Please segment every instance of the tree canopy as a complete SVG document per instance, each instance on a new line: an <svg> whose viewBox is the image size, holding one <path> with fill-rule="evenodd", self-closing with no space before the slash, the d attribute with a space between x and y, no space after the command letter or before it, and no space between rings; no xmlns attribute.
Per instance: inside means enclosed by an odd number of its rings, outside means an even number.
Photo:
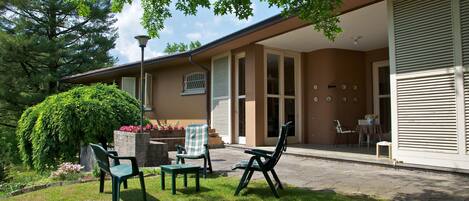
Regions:
<svg viewBox="0 0 469 201"><path fill-rule="evenodd" d="M177 0L173 1L169 0L141 0L141 5L143 9L143 15L141 23L151 37L159 37L158 33L164 28L164 21L172 16L170 6L174 3L176 10L183 12L186 15L196 15L199 8L203 8L212 9L215 15L221 15L234 14L239 20L247 19L253 15L253 2L249 0L236 1L228 0ZM290 0L259 0L266 3L271 7L274 6L282 9L282 15L287 16L296 15L301 19L313 24L314 29L323 33L329 40L334 40L341 29L338 24L339 18L335 15L335 11L341 4L343 0L306 0L302 1ZM90 12L89 5L97 0L67 0L77 4L81 15L87 16ZM121 12L125 4L131 4L134 0L112 0L112 8L113 12Z"/></svg>
<svg viewBox="0 0 469 201"><path fill-rule="evenodd" d="M137 123L139 119L139 102L125 92L120 90L114 85L96 84L98 85L77 87L69 91L50 96L40 103L25 110L18 122L17 135L21 157L24 163L32 167L37 170L43 170L54 167L61 162L68 161L77 161L77 157L80 149L80 145L99 142L105 144L113 140L113 131L118 129L121 125L133 125Z"/></svg>
<svg viewBox="0 0 469 201"><path fill-rule="evenodd" d="M11 113L8 118L3 116L0 122L5 126L14 126L15 121L24 108L40 101L47 95L57 92L57 80L64 76L106 66L112 64L114 60L107 52L114 47L114 41L116 37L115 30L111 26L115 21L111 13L111 6L109 1L98 1L90 7L91 12L86 18L78 15L76 5L58 0L5 0L0 3L0 86L0 108L2 114Z"/></svg>
<svg viewBox="0 0 469 201"><path fill-rule="evenodd" d="M1 0L0 5L0 127L5 138L0 137L0 146L7 144L17 144L12 142L17 121L24 109L40 102L50 94L54 94L67 88L63 83L59 86L58 82L60 78L65 76L112 65L115 59L108 53L114 46L114 42L117 37L116 30L113 26L115 19L111 9L111 0L93 0L94 4L88 4L89 12L87 16L80 16L77 11L79 9L76 4L61 0Z"/></svg>
<svg viewBox="0 0 469 201"><path fill-rule="evenodd" d="M201 46L201 43L198 41L192 41L188 44L182 43L183 42L177 43L167 43L165 49L164 48L164 53L171 54L188 51L188 50L192 50Z"/></svg>

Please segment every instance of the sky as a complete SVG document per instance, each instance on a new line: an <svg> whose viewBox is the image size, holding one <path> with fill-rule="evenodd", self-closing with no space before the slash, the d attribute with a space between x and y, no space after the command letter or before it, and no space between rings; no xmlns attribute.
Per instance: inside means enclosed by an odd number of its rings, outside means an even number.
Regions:
<svg viewBox="0 0 469 201"><path fill-rule="evenodd" d="M165 28L160 33L160 38L152 38L145 49L145 59L164 55L163 51L167 43L181 42L188 43L196 40L200 41L202 45L217 39L275 15L281 12L279 8L269 8L265 2L260 2L257 0L252 0L253 4L254 16L246 20L239 20L233 15L215 16L211 10L200 8L196 16L186 16L181 12L176 10L172 7L172 17L165 21ZM140 19L143 13L143 10L140 5L140 0L134 0L131 5L126 5L121 13L116 14L117 21L115 25L118 29L118 33L119 37L116 41L115 48L110 51L111 55L117 58L117 64L123 64L140 60L140 50L137 42L134 38L136 35L147 34L140 23Z"/></svg>

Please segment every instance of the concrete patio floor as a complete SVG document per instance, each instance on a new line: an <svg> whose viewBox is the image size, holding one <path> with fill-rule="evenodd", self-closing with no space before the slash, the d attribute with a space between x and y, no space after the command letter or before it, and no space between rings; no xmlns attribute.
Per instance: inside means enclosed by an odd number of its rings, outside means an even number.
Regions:
<svg viewBox="0 0 469 201"><path fill-rule="evenodd" d="M290 184L295 186L308 188L314 190L319 190L334 191L347 194L365 194L378 198L396 200L469 200L469 175L419 170L413 170L342 161L330 160L290 155L284 155L278 164L276 170L282 182ZM225 173L229 176L241 176L242 170L231 171L231 166L240 160L245 159L249 159L250 155L244 154L242 150L235 148L225 148L223 149L214 149L210 150L214 171L218 172ZM202 160L188 160L187 163L202 164ZM257 179L263 179L262 174L258 173L252 178ZM170 152L170 158L174 159L175 152Z"/></svg>

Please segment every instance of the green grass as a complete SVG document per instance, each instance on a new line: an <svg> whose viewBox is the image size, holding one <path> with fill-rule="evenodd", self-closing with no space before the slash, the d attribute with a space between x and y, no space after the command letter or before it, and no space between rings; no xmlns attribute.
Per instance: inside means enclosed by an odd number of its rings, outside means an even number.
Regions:
<svg viewBox="0 0 469 201"><path fill-rule="evenodd" d="M0 198L4 196L8 193L28 186L44 184L52 182L52 179L49 178L50 174L49 172L43 173L38 173L32 170L28 169L21 165L17 165L11 167L8 171L8 182L4 183L0 185Z"/></svg>
<svg viewBox="0 0 469 201"><path fill-rule="evenodd" d="M189 177L188 188L184 190L182 178L180 176L177 181L177 195L171 195L170 179L167 176L166 183L166 190L161 190L160 181L160 176L145 177L145 181L147 192L147 198L149 201L162 200L202 200L206 201L215 200L273 200L277 200L270 191L266 182L261 180L251 182L247 189L244 189L238 197L233 195L239 181L238 177L230 177L216 176L212 175L210 178L200 180L201 188L201 192L195 192L195 183L194 178ZM51 200L71 200L75 201L84 200L111 200L111 188L110 181L106 181L105 189L105 193L98 193L99 186L99 182L93 182L63 186L53 187L34 192L8 198L6 199L11 201L30 200L42 201ZM367 196L349 196L336 193L332 191L315 191L289 186L284 190L280 190L280 200L336 201L361 200L376 200ZM142 200L142 194L139 184L138 179L131 179L129 182L129 189L121 189L121 200Z"/></svg>

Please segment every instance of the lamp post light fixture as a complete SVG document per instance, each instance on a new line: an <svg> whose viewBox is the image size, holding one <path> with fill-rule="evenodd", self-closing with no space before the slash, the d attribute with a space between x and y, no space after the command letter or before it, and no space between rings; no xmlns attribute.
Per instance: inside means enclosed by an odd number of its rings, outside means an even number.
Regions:
<svg viewBox="0 0 469 201"><path fill-rule="evenodd" d="M137 39L139 44L139 46L141 49L141 57L140 76L140 85L139 89L140 101L140 108L141 112L140 121L140 132L143 133L143 129L144 125L143 126L144 118L144 98L143 94L144 80L144 73L143 69L144 57L144 48L145 48L150 37L145 35L139 35L134 37Z"/></svg>

